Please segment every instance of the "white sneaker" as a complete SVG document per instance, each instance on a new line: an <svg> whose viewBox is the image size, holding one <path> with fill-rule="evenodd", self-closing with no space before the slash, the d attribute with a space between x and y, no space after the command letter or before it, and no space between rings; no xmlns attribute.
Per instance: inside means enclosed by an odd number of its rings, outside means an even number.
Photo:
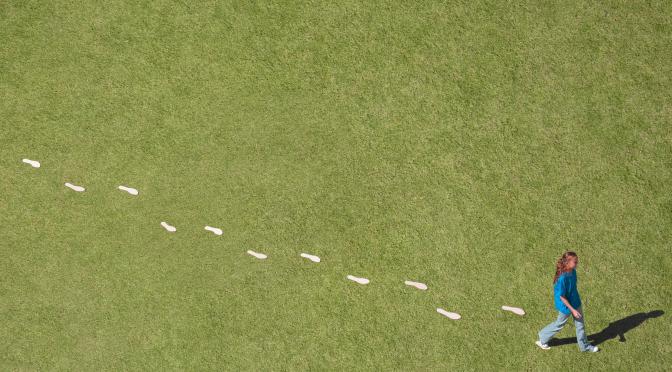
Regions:
<svg viewBox="0 0 672 372"><path fill-rule="evenodd" d="M544 350L549 350L550 348L551 347L546 344L542 344L540 341L536 341L535 344L540 348Z"/></svg>
<svg viewBox="0 0 672 372"><path fill-rule="evenodd" d="M594 353L599 351L599 349L598 347L593 345L589 345L587 349L585 351L589 352L593 352Z"/></svg>

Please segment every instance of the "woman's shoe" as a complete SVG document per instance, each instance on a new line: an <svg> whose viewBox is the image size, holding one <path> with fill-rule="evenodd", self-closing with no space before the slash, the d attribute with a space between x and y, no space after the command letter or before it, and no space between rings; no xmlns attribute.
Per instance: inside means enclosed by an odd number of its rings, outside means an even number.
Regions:
<svg viewBox="0 0 672 372"><path fill-rule="evenodd" d="M544 350L549 350L550 348L551 347L546 344L542 344L540 341L536 341L535 344L540 348Z"/></svg>
<svg viewBox="0 0 672 372"><path fill-rule="evenodd" d="M599 350L600 349L596 346L592 345L588 345L587 349L584 351L589 352L598 352Z"/></svg>

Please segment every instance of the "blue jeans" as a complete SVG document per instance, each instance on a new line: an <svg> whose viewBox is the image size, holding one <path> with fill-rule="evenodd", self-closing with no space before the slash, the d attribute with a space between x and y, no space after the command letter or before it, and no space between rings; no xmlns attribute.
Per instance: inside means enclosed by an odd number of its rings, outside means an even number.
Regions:
<svg viewBox="0 0 672 372"><path fill-rule="evenodd" d="M556 320L545 327L539 332L539 341L543 344L547 344L552 337L562 329L572 315L558 312L558 317ZM589 344L585 333L583 313L581 307L576 310L581 314L581 318L574 318L574 323L576 330L576 334L578 346L581 351L587 351L590 344Z"/></svg>

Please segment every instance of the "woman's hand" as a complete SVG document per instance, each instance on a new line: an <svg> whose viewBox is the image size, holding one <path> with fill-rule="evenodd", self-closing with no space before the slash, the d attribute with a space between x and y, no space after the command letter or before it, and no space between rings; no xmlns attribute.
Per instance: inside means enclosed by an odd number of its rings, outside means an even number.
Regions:
<svg viewBox="0 0 672 372"><path fill-rule="evenodd" d="M571 313L574 317L575 319L579 319L582 317L580 312L572 307L568 300L563 296L560 296L561 301L569 308Z"/></svg>

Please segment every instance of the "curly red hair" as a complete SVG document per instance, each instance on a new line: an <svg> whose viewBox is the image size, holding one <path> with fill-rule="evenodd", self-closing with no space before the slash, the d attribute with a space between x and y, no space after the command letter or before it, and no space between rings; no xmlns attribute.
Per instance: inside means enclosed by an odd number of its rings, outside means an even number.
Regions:
<svg viewBox="0 0 672 372"><path fill-rule="evenodd" d="M569 270L567 266L569 262L570 258L577 258L578 256L575 252L571 251L566 251L558 260L556 264L556 271L555 276L553 281L554 285L557 281L560 275L561 275L565 272L568 272Z"/></svg>

